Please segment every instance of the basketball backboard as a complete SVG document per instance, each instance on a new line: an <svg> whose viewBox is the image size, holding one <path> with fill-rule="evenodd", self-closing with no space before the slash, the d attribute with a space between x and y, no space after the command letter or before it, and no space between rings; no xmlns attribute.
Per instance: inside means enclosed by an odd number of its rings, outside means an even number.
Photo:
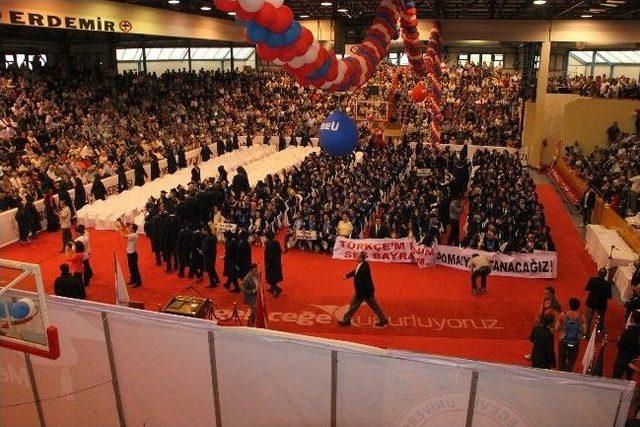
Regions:
<svg viewBox="0 0 640 427"><path fill-rule="evenodd" d="M40 267L36 264L0 259L0 346L11 349L52 359L56 359L60 354L58 334L57 328L49 322Z"/></svg>

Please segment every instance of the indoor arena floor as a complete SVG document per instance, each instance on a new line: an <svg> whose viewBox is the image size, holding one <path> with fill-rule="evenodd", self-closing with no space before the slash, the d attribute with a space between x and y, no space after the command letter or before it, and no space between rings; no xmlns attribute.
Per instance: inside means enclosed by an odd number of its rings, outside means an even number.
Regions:
<svg viewBox="0 0 640 427"><path fill-rule="evenodd" d="M538 186L538 192L558 250L558 277L554 279L517 279L510 277L489 277L488 293L478 298L470 294L469 272L439 266L421 269L414 265L371 263L378 301L390 318L390 326L383 329L373 328L374 314L364 305L356 316L352 327L342 328L335 321L344 312L353 292L352 281L342 282L342 275L354 267L354 262L331 259L329 255L293 250L283 254L284 292L276 299L268 295L269 328L284 331L361 343L382 347L454 356L486 361L525 365L529 363L523 356L530 351L529 334L545 287L554 286L564 309L569 298L575 296L584 301L586 280L596 272L596 266L585 250L581 235L552 186L543 184ZM198 295L186 288L191 285L211 299L217 308L230 309L235 301L240 309L244 309L240 295L229 293L225 288L207 289L204 282L199 283L164 272L163 268L155 266L148 239L142 235L138 247L143 287L129 290L131 300L143 302L147 310L157 310L178 294ZM88 299L106 303L115 303L113 249L117 254L126 276L125 239L115 232L90 230L92 251L91 260L95 275L87 291ZM44 232L32 244L25 246L15 244L2 249L2 257L41 264L47 292L53 293L53 282L58 274L58 265L66 259L60 252L60 234ZM606 352L605 375L610 373L615 352L615 341L623 325L623 306L612 300L606 319L610 339ZM262 264L262 247L253 247L254 262ZM218 274L222 273L222 259L217 259ZM220 243L218 257L224 253ZM575 370L582 369L578 361Z"/></svg>

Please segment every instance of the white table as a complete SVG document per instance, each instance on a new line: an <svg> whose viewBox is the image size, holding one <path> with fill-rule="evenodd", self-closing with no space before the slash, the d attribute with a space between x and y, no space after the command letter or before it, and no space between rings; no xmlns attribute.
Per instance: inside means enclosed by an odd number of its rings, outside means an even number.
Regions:
<svg viewBox="0 0 640 427"><path fill-rule="evenodd" d="M634 270L634 266L632 265L618 267L614 276L613 281L618 289L622 301L625 301L629 299L632 293L631 285L631 281Z"/></svg>
<svg viewBox="0 0 640 427"><path fill-rule="evenodd" d="M635 253L618 234L615 230L610 230L598 225L588 225L586 233L586 249L599 268L608 267L625 266L631 264L638 258L638 254ZM611 260L608 259L611 253Z"/></svg>

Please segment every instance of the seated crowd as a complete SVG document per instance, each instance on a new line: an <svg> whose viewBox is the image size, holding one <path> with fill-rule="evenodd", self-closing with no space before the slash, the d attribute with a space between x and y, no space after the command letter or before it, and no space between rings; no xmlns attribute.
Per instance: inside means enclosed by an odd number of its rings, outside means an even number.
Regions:
<svg viewBox="0 0 640 427"><path fill-rule="evenodd" d="M208 144L225 143L234 135L263 136L315 136L320 123L337 105L349 109L347 94L326 95L318 90L296 86L294 80L280 70L249 70L241 72L167 72L158 77L154 74L127 74L110 78L86 74L71 74L62 69L6 69L0 73L0 208L4 210L17 206L20 200L43 198L49 189L56 193L60 187L72 188L78 183L90 183L96 176L103 177L125 172L138 166Z"/></svg>
<svg viewBox="0 0 640 427"><path fill-rule="evenodd" d="M538 200L533 179L522 165L517 155L507 153L491 152L485 150L476 152L473 161L474 171L469 189L469 214L464 245L492 252L527 252L531 253L535 250L555 251L549 228L546 224L542 205Z"/></svg>
<svg viewBox="0 0 640 427"><path fill-rule="evenodd" d="M553 93L573 93L588 97L619 98L640 98L640 89L636 78L625 76L611 77L605 74L601 75L593 76L578 75L570 77L565 75L555 76L550 76L547 85L547 91Z"/></svg>
<svg viewBox="0 0 640 427"><path fill-rule="evenodd" d="M441 94L443 123L441 128L442 143L455 144L466 144L494 146L521 147L520 122L523 104L521 76L492 66L467 64L463 66L443 68L441 80L442 88ZM426 104L416 103L407 97L400 103L402 122L406 132L415 140L427 140L429 117ZM408 93L418 80L406 73L402 79L401 92Z"/></svg>
<svg viewBox="0 0 640 427"><path fill-rule="evenodd" d="M578 174L615 210L620 214L629 216L634 215L638 212L638 198L640 194L640 132L631 135L622 133L615 122L608 130L609 145L596 147L592 153L585 155L577 141L572 145L565 146L564 155L568 164L575 169ZM640 116L637 120L637 124L640 125Z"/></svg>

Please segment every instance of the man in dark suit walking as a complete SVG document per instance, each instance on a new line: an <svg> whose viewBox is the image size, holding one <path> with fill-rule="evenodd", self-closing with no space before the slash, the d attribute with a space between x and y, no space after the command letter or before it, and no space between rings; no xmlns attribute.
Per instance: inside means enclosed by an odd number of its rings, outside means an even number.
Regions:
<svg viewBox="0 0 640 427"><path fill-rule="evenodd" d="M386 316L383 312L375 298L374 293L375 291L370 269L368 262L366 260L366 253L360 252L358 256L358 264L354 270L346 274L343 280L354 277L355 294L350 303L349 309L345 314L343 319L337 323L341 326L350 326L352 318L362 303L366 303L376 315L379 321L374 326L383 327L388 324L388 320Z"/></svg>

